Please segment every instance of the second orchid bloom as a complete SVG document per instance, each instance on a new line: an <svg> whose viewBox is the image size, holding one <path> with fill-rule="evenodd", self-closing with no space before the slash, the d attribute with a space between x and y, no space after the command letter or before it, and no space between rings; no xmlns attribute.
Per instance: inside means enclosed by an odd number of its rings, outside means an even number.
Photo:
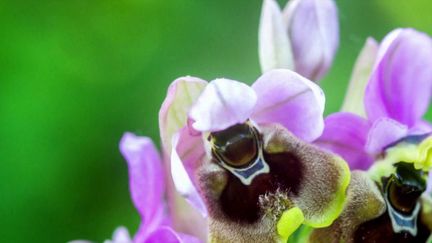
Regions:
<svg viewBox="0 0 432 243"><path fill-rule="evenodd" d="M348 191L348 202L340 218L330 228L314 231L311 239L315 242L334 242L330 239L338 239L344 242L356 242L360 241L373 242L425 242L431 237L432 227L432 195L427 189L428 174L432 168L432 126L422 118L429 105L432 91L432 39L425 34L411 29L397 29L386 36L378 48L374 41L368 40L357 66L366 70L370 67L370 74L366 77L362 74L358 76L354 75L347 98L347 104L354 102L363 104L359 97L364 97L364 109L361 105L343 105L356 114L345 112L333 114L326 119L324 134L315 142L319 145L343 156L353 169L369 170L368 172L356 171ZM353 92L364 93L364 95L353 95ZM366 53L373 57L367 59ZM361 88L355 91L352 87ZM351 109L357 106L361 109Z"/></svg>

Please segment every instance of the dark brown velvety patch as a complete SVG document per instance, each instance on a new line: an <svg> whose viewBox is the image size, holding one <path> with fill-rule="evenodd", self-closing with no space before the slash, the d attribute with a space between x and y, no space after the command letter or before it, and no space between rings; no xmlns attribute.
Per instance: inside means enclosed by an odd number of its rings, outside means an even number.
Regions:
<svg viewBox="0 0 432 243"><path fill-rule="evenodd" d="M253 223L260 219L263 214L259 207L259 196L268 193L276 192L277 189L288 192L291 194L297 195L299 191L301 182L303 178L304 173L302 165L296 156L291 153L279 153L273 154L265 153L264 157L270 168L270 172L267 174L262 174L256 177L249 186L244 185L238 178L231 174L229 174L228 182L220 198L220 202L221 208L225 215L231 219L232 221L246 223Z"/></svg>
<svg viewBox="0 0 432 243"><path fill-rule="evenodd" d="M383 242L400 243L404 243L425 242L431 233L424 224L420 220L420 216L417 222L418 231L416 237L413 237L411 234L403 232L394 234L390 218L386 210L386 212L383 215L373 220L364 223L360 225L357 229L354 234L354 242L382 243Z"/></svg>

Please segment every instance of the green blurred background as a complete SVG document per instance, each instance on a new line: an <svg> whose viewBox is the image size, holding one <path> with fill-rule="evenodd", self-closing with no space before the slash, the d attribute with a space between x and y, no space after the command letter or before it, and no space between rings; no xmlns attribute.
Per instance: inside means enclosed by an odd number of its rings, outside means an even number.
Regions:
<svg viewBox="0 0 432 243"><path fill-rule="evenodd" d="M0 24L1 28L0 49L0 242L61 242L81 238L99 241L110 237L117 225L126 225L132 233L137 229L139 218L130 201L126 166L118 151L118 142L124 130L150 136L159 144L157 114L169 83L178 76L193 75L209 80L219 77L226 77L251 83L260 75L257 51L257 31L261 5L261 0L247 1L220 0L216 1L190 0L130 0L64 1L44 0L36 1L2 0L0 4ZM395 27L415 27L432 35L432 3L428 0L419 1L387 0L337 1L340 10L341 44L333 68L322 83L327 95L326 115L339 109L356 56L368 35L380 39Z"/></svg>

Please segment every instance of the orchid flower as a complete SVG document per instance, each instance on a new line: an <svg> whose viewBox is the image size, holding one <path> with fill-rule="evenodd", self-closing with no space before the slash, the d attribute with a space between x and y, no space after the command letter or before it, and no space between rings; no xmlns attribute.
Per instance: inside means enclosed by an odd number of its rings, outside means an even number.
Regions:
<svg viewBox="0 0 432 243"><path fill-rule="evenodd" d="M165 182L164 173L160 156L151 139L144 137L138 137L131 133L126 133L121 140L120 145L120 150L128 164L130 189L133 202L141 217L141 224L137 233L135 234L133 242L139 243L164 242L183 242L187 243L200 242L198 239L192 236L177 232L170 226L170 217L167 213L163 199L165 192Z"/></svg>
<svg viewBox="0 0 432 243"><path fill-rule="evenodd" d="M332 63L339 44L339 31L337 7L333 0L289 0L282 12L275 0L264 0L261 16L259 30L259 55L262 72L277 68L286 68L297 72L305 77L315 81L319 80L325 75Z"/></svg>
<svg viewBox="0 0 432 243"><path fill-rule="evenodd" d="M331 226L325 229L315 230L310 238L319 242L331 242L327 240L319 240L325 235L344 242L356 242L360 240L370 242L424 242L430 237L432 230L432 210L431 195L426 188L427 176L432 167L432 140L430 124L422 119L429 105L432 89L432 49L432 41L426 34L410 29L397 29L388 34L378 48L373 40L368 40L358 60L352 81L358 83L350 85L348 97L352 97L354 101L347 100L344 108L357 113L341 112L328 116L325 121L325 129L322 136L315 143L338 154L348 161L351 169L369 170L367 172L355 171L347 195L347 203L339 219ZM364 109L352 109L359 106L349 104L358 101L360 97L364 97ZM364 91L364 95L352 95L353 87L359 88L358 92ZM369 77L365 77L364 70L371 70ZM366 85L361 83L367 81Z"/></svg>
<svg viewBox="0 0 432 243"><path fill-rule="evenodd" d="M324 95L316 84L289 70L276 69L265 73L250 87L240 82L227 79L218 79L208 82L198 78L188 77L179 78L171 84L160 113L160 123L163 144L171 149L171 175L178 191L205 216L209 216L210 238L211 242L249 242L253 240L261 242L284 241L302 224L314 227L324 227L330 225L340 213L345 201L345 193L350 177L349 169L343 160L338 157L323 151L308 143L320 136L323 126ZM171 138L172 145L168 145Z"/></svg>
<svg viewBox="0 0 432 243"><path fill-rule="evenodd" d="M365 117L348 112L339 112L328 116L325 120L325 129L322 135L316 142L320 146L328 149L342 156L349 164L351 169L360 169L364 170L370 168L375 160L379 158L391 145L411 135L426 134L432 131L430 124L422 119L429 105L432 89L432 62L432 40L426 34L410 29L397 29L388 34L381 44L376 54L376 59L365 90L364 99ZM427 170L432 166L430 161L424 157L423 160L413 161L417 168L423 168ZM429 140L426 139L422 148L426 149L423 155L427 157ZM373 41L368 41L366 45L371 46L375 45ZM365 79L359 76L360 81ZM370 48L364 48L369 52ZM365 61L370 62L370 58Z"/></svg>

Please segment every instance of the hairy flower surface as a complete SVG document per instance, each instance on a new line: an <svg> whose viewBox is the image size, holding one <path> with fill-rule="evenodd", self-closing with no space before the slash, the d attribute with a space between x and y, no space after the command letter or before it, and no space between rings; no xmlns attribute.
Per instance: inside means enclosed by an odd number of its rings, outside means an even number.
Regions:
<svg viewBox="0 0 432 243"><path fill-rule="evenodd" d="M430 124L422 119L429 105L432 89L432 70L428 67L432 66L432 40L426 35L411 29L398 29L388 34L377 50L374 40L368 40L357 62L350 87L348 96L354 91L353 87L358 87L364 95L352 95L353 100L345 103L344 108L357 114L342 112L326 117L324 134L315 143L344 157L353 169L369 170L366 172L355 171L348 192L348 201L340 217L331 227L313 231L310 241L325 242L333 242L323 235L332 235L331 239L347 242L380 242L384 241L399 242L426 242L432 230L430 207L430 193L427 188L428 173L432 168L432 140ZM359 101L359 97L364 97L364 109L353 109L360 106L351 104ZM369 78L365 78L364 70L372 70ZM374 59L366 55L370 54Z"/></svg>
<svg viewBox="0 0 432 243"><path fill-rule="evenodd" d="M275 0L264 0L259 29L259 54L261 66L263 72L277 68L286 68L294 70L305 77L315 81L320 80L328 70L332 63L339 44L339 27L337 9L336 5L333 0L289 0L282 12Z"/></svg>
<svg viewBox="0 0 432 243"><path fill-rule="evenodd" d="M324 96L320 88L312 82L289 70L277 69L265 73L251 87L236 81L225 79L218 79L208 82L192 77L178 78L170 87L160 113L161 128L167 128L162 137L163 142L172 139L171 149L171 172L176 188L193 205L210 218L210 240L217 242L233 241L238 242L249 242L253 239L265 242L287 239L302 223L313 227L324 227L330 225L342 210L345 200L345 191L349 183L350 173L344 161L307 143L314 140L321 134L323 127Z"/></svg>

